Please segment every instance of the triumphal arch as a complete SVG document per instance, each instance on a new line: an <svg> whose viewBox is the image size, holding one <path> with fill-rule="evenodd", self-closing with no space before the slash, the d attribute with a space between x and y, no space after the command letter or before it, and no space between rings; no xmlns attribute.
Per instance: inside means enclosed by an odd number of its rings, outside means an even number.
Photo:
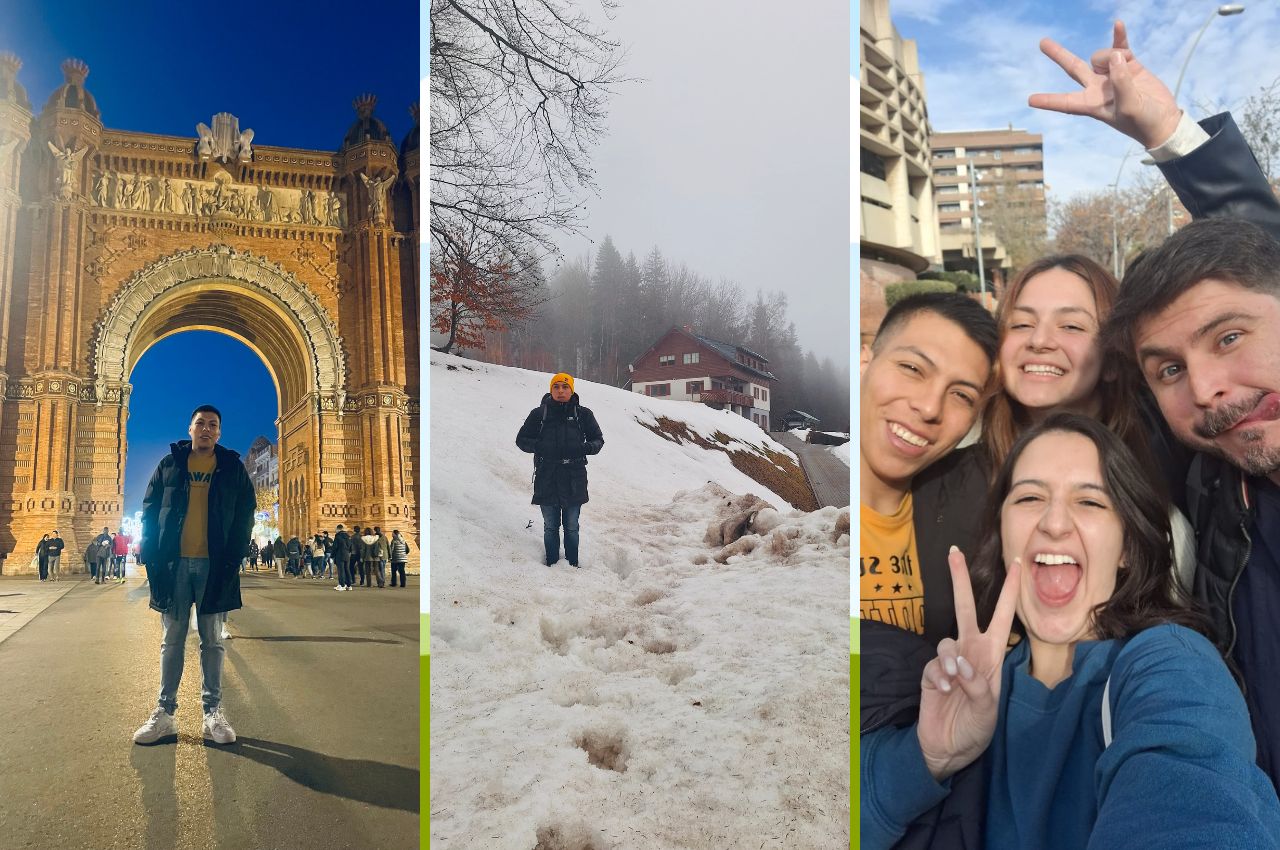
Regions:
<svg viewBox="0 0 1280 850"><path fill-rule="evenodd" d="M37 114L18 79L20 60L0 54L0 547L5 573L28 572L40 534L58 528L73 562L99 528L117 526L122 516L131 370L150 345L167 336L191 329L215 330L240 340L260 356L272 375L278 392L281 527L285 537L347 524L400 528L417 550L419 223L418 128L398 145L375 114L376 97L358 98L353 123L335 152L272 147L230 113L192 117L194 135L187 138L108 129L86 81L90 69L77 59L63 62L64 81Z"/></svg>

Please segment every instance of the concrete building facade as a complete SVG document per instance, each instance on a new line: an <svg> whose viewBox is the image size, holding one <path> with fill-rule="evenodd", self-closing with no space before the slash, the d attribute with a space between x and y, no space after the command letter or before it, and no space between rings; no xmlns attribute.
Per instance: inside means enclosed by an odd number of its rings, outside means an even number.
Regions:
<svg viewBox="0 0 1280 850"><path fill-rule="evenodd" d="M982 240L983 260L988 280L999 286L1012 263L1005 246L997 237L991 224L995 205L1015 205L1019 219L1037 225L1040 233L1046 230L1043 136L1011 127L1007 129L943 132L933 132L930 141L935 202L944 268L977 272L973 232L972 184L976 176L978 198L982 206ZM968 159L973 158L975 174L970 174Z"/></svg>
<svg viewBox="0 0 1280 850"><path fill-rule="evenodd" d="M862 336L874 331L885 312L883 286L897 281L914 279L919 272L942 263L929 155L929 127L923 75L919 66L915 41L901 38L890 17L889 0L860 0L859 74L858 101L855 111L859 117L859 182L860 230L859 234Z"/></svg>

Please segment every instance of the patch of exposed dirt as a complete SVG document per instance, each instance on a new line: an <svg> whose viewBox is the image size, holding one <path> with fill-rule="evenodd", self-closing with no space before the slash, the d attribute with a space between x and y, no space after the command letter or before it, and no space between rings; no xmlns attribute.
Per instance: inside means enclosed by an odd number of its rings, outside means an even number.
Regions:
<svg viewBox="0 0 1280 850"><path fill-rule="evenodd" d="M659 416L655 424L637 420L641 425L664 439L680 444L688 442L707 450L721 451L727 454L734 467L757 482L783 497L795 508L806 511L814 511L819 507L801 467L789 456L762 446L752 446L750 450L729 448L736 441L718 430L708 439L690 430L685 422Z"/></svg>

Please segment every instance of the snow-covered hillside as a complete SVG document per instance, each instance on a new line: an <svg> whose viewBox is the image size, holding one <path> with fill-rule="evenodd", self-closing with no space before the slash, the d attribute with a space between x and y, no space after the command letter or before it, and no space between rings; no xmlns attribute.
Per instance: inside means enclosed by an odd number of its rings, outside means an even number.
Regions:
<svg viewBox="0 0 1280 850"><path fill-rule="evenodd" d="M514 446L515 432L546 391L550 375L431 354L431 581L432 611L431 836L436 847L562 850L622 850L626 848L829 847L848 845L849 705L844 600L849 581L849 511L795 512L782 497L736 469L726 454L696 443L792 456L747 419L694 404L654 399L579 380L580 404L593 409L605 437L604 451L588 465L590 501L582 510L581 569L542 566L540 510L530 504L532 460ZM728 548L707 543L708 529L747 494L766 501L746 536ZM654 432L660 430L686 434L679 444Z"/></svg>

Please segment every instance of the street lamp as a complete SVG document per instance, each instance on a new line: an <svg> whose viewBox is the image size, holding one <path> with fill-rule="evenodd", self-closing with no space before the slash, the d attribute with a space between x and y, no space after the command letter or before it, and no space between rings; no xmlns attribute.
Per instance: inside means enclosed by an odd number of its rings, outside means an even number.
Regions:
<svg viewBox="0 0 1280 850"><path fill-rule="evenodd" d="M1231 16L1243 13L1246 8L1241 4L1227 4L1218 7L1208 17L1193 42L1180 71L1173 95L1176 102L1184 76L1193 54L1201 38L1214 19L1219 16Z"/></svg>
<svg viewBox="0 0 1280 850"><path fill-rule="evenodd" d="M1216 17L1221 16L1231 16L1243 13L1245 9L1244 4L1226 4L1218 7L1208 16L1193 42L1182 65L1173 93L1173 98L1176 103L1185 74L1195 50L1201 38ZM1167 202L1168 234L1172 235L1174 231L1174 219L1173 196L1170 189ZM1149 160L1143 160L1145 164Z"/></svg>
<svg viewBox="0 0 1280 850"><path fill-rule="evenodd" d="M980 223L979 204L976 187L977 179L977 174L973 158L967 157L971 191L972 214L976 254L980 287L980 303L986 306L986 295L984 266L980 230Z"/></svg>
<svg viewBox="0 0 1280 850"><path fill-rule="evenodd" d="M1113 193L1112 226L1113 273L1118 280L1121 276L1121 262L1118 247L1118 232L1117 221L1119 208L1118 199L1118 187L1121 174L1128 158L1136 151L1131 147L1125 154L1120 163L1115 180L1111 186Z"/></svg>

